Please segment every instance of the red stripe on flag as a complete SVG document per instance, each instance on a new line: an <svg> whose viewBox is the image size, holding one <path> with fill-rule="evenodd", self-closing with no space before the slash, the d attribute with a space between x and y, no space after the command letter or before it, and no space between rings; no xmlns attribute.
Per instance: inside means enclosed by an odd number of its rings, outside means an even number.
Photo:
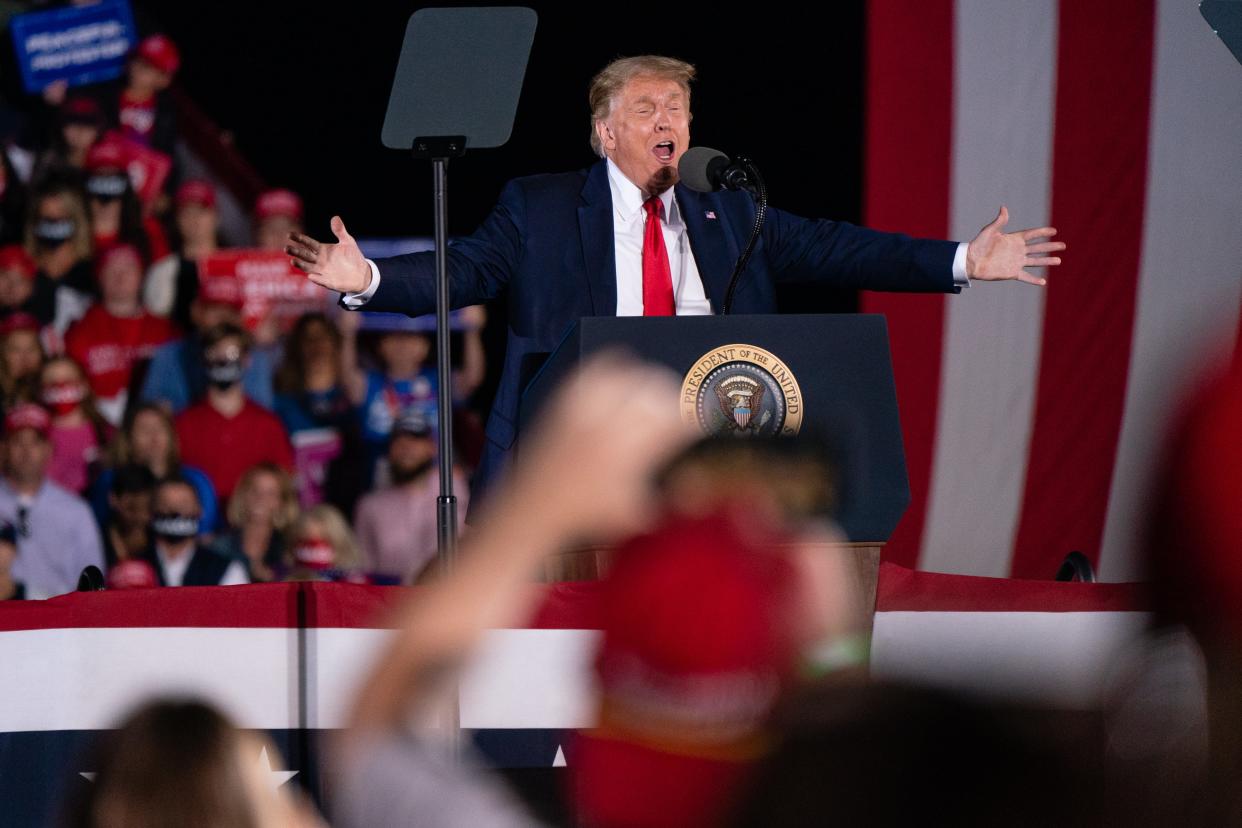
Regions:
<svg viewBox="0 0 1242 828"><path fill-rule="evenodd" d="M1018 577L1050 578L1067 552L1078 549L1094 561L1098 559L1123 412L1138 283L1146 186L1149 120L1153 67L1154 8L1152 0L1105 0L1089 3L1062 0L1060 7L1051 215L1060 237L1070 244L1064 264L1049 275L1035 415L1021 519L1015 541L1012 574Z"/></svg>
<svg viewBox="0 0 1242 828"><path fill-rule="evenodd" d="M1113 584L1023 580L955 575L915 571L882 562L879 577L876 604L876 612L911 611L944 612L1093 612L1150 611L1151 602L1148 585L1140 583Z"/></svg>
<svg viewBox="0 0 1242 828"><path fill-rule="evenodd" d="M870 227L903 231L921 237L944 238L948 236L953 74L953 0L909 2L902 0L873 0L868 5L867 36L867 101L864 222ZM917 564L929 490L935 436L944 318L944 297L889 294L863 294L862 310L887 316L911 496L910 505L885 548L885 559L908 566Z"/></svg>

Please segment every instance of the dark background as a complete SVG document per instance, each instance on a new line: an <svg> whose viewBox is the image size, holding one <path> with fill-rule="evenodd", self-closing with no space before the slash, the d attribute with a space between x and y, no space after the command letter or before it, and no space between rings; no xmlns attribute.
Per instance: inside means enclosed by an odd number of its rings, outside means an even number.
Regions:
<svg viewBox="0 0 1242 828"><path fill-rule="evenodd" d="M692 89L692 142L751 156L764 172L773 205L801 215L857 222L860 218L864 44L863 0L827 6L828 25L784 4L755 5L747 17L725 14L713 6L665 4L531 4L540 16L511 140L504 148L474 151L449 166L449 233L469 234L489 212L504 182L515 176L580 168L597 160L590 148L587 92L591 77L613 58L646 53L670 54L696 64L699 77ZM328 5L252 2L133 2L143 35L160 29L172 37L183 52L178 82L207 114L232 135L235 144L271 186L291 187L305 198L308 233L330 241L329 218L339 213L355 237L432 235L431 166L383 146L379 138L407 21L420 5L412 3L335 3ZM801 284L777 290L781 310L801 313L857 311L857 294ZM488 408L504 347L504 299L491 303L485 339L490 375L474 401L482 412Z"/></svg>

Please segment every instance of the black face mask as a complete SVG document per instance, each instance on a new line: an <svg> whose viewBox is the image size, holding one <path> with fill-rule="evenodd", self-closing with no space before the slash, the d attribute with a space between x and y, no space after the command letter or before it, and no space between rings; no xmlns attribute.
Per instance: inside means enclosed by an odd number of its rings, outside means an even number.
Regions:
<svg viewBox="0 0 1242 828"><path fill-rule="evenodd" d="M180 542L197 536L199 529L199 518L189 515L183 515L175 513L161 513L155 515L151 523L151 530L155 536L166 542L173 543Z"/></svg>
<svg viewBox="0 0 1242 828"><path fill-rule="evenodd" d="M36 222L33 231L35 239L42 247L50 249L58 247L72 239L77 226L73 219L41 219Z"/></svg>
<svg viewBox="0 0 1242 828"><path fill-rule="evenodd" d="M94 198L100 201L109 202L120 198L124 195L129 183L128 177L123 174L91 176L86 183L86 190Z"/></svg>
<svg viewBox="0 0 1242 828"><path fill-rule="evenodd" d="M435 461L433 457L413 467L408 467L390 466L390 477L394 485L402 485L418 478L430 469Z"/></svg>
<svg viewBox="0 0 1242 828"><path fill-rule="evenodd" d="M241 381L243 374L243 365L241 360L216 360L206 362L206 372L207 378L211 385L220 390L225 390L235 385Z"/></svg>

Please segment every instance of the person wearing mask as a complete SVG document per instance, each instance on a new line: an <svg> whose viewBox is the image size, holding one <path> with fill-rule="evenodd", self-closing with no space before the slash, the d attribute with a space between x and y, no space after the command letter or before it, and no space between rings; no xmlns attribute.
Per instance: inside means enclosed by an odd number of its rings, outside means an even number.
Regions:
<svg viewBox="0 0 1242 828"><path fill-rule="evenodd" d="M389 487L365 495L358 504L355 524L364 564L368 570L392 577L403 583L413 582L436 557L438 547L437 516L437 498L439 494L439 477L434 466L437 449L430 424L422 413L412 412L399 419L393 428L387 452ZM455 470L454 491L458 493L458 517L461 524L468 505L467 483L459 470Z"/></svg>
<svg viewBox="0 0 1242 828"><path fill-rule="evenodd" d="M292 480L286 471L273 463L261 463L245 471L228 505L229 530L216 539L212 547L222 554L246 562L251 582L277 581L284 570L285 532L291 528L299 513L298 503Z"/></svg>
<svg viewBox="0 0 1242 828"><path fill-rule="evenodd" d="M52 455L49 438L50 418L45 409L33 404L20 404L7 412L2 453L4 476L0 484L0 518L16 527L18 538L18 554L12 575L25 584L29 597L50 597L75 590L82 570L90 564L102 569L104 563L100 531L89 508L82 499L48 479L47 470Z"/></svg>
<svg viewBox="0 0 1242 828"><path fill-rule="evenodd" d="M139 250L144 264L166 257L170 251L163 228L154 216L144 216L143 208L127 170L130 158L126 147L113 138L107 136L91 148L87 155L85 188L88 194L96 254L118 245L132 245Z"/></svg>
<svg viewBox="0 0 1242 828"><path fill-rule="evenodd" d="M115 471L126 464L135 463L147 467L156 480L175 475L182 477L194 486L202 511L202 532L208 535L215 530L218 520L217 499L209 479L202 470L182 464L174 424L168 412L158 405L151 403L142 403L131 408L109 448L109 466L102 471L92 488L91 501L97 520L101 526L109 525L111 509L109 496Z"/></svg>
<svg viewBox="0 0 1242 828"><path fill-rule="evenodd" d="M103 534L105 560L107 564L109 575L119 562L143 559L150 544L149 528L152 520L153 498L157 480L147 467L139 464L128 464L119 468L111 477L111 484L109 493L110 517Z"/></svg>
<svg viewBox="0 0 1242 828"><path fill-rule="evenodd" d="M215 188L210 182L203 179L189 179L177 189L174 201L174 215L173 252L153 264L149 270L144 288L144 304L151 313L168 318L182 330L190 330L193 326L191 309L198 292L199 278L198 261L220 250L218 219Z"/></svg>
<svg viewBox="0 0 1242 828"><path fill-rule="evenodd" d="M293 457L287 434L279 418L246 397L242 384L249 347L249 337L240 327L225 324L208 331L203 339L203 354L209 386L204 401L189 408L177 417L176 426L184 462L201 468L207 474L219 498L228 499L245 470L259 463L271 462L285 469L292 469Z"/></svg>
<svg viewBox="0 0 1242 828"><path fill-rule="evenodd" d="M41 370L39 399L51 414L51 438L53 452L48 474L51 479L72 492L83 494L100 471L103 451L111 435L112 428L99 411L81 366L72 357L51 357Z"/></svg>
<svg viewBox="0 0 1242 828"><path fill-rule="evenodd" d="M96 293L93 275L92 260L94 252L92 232L83 194L78 184L62 173L50 177L37 187L31 199L31 207L26 224L25 245L34 258L38 267L35 290L36 295L45 297L50 306L33 314L39 318L50 318L57 335L63 335L70 325L85 313Z"/></svg>
<svg viewBox="0 0 1242 828"><path fill-rule="evenodd" d="M321 504L301 513L290 532L291 540L286 562L287 580L346 581L356 583L370 583L374 581L364 570L356 539L343 515L336 508L326 504ZM383 579L389 583L395 580Z"/></svg>
<svg viewBox="0 0 1242 828"><path fill-rule="evenodd" d="M65 334L65 351L85 369L101 411L110 424L119 425L128 402L134 366L147 363L159 346L174 339L174 329L170 322L146 311L141 302L143 273L141 253L133 245L124 244L105 249L96 259L101 302L92 306Z"/></svg>
<svg viewBox="0 0 1242 828"><path fill-rule="evenodd" d="M190 308L192 327L186 336L157 348L151 359L139 398L145 402L159 402L175 415L202 399L209 384L203 356L203 337L206 332L220 325L240 326L242 319L241 312L244 302L238 280L230 277L214 277L202 280L198 293ZM242 385L247 397L262 407L270 409L273 405L272 379L279 357L279 343L252 347L243 370Z"/></svg>
<svg viewBox="0 0 1242 828"><path fill-rule="evenodd" d="M148 563L156 569L161 586L201 586L249 584L245 563L225 556L198 543L201 508L193 486L180 476L169 476L157 484L153 499L151 528L152 542L145 557Z"/></svg>

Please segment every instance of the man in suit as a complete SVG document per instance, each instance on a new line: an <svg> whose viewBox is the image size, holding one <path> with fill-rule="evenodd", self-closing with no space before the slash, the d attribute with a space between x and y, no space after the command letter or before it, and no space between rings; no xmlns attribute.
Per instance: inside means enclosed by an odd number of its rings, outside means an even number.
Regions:
<svg viewBox="0 0 1242 828"><path fill-rule="evenodd" d="M481 303L507 290L509 329L503 374L486 428L488 443L475 481L485 481L496 471L515 439L520 392L571 324L583 316L719 314L733 264L749 237L755 208L750 196L741 192L697 193L678 183L677 163L689 145L691 64L667 57L644 56L613 61L591 83L592 146L603 160L583 171L518 178L505 185L495 209L472 235L453 241L447 252L452 307ZM770 208L761 239L737 287L732 310L736 313L770 313L776 310L774 286L777 281L821 280L844 287L899 291L959 292L971 279L1045 282L1022 268L1060 264L1051 254L1065 245L1047 240L1056 230L1044 227L1005 234L1005 207L970 243L922 240L826 220L810 220ZM300 233L291 234L285 250L314 283L340 292L346 308L422 314L434 311L434 256L429 251L373 261L364 258L338 216L330 222L338 243L326 245Z"/></svg>

